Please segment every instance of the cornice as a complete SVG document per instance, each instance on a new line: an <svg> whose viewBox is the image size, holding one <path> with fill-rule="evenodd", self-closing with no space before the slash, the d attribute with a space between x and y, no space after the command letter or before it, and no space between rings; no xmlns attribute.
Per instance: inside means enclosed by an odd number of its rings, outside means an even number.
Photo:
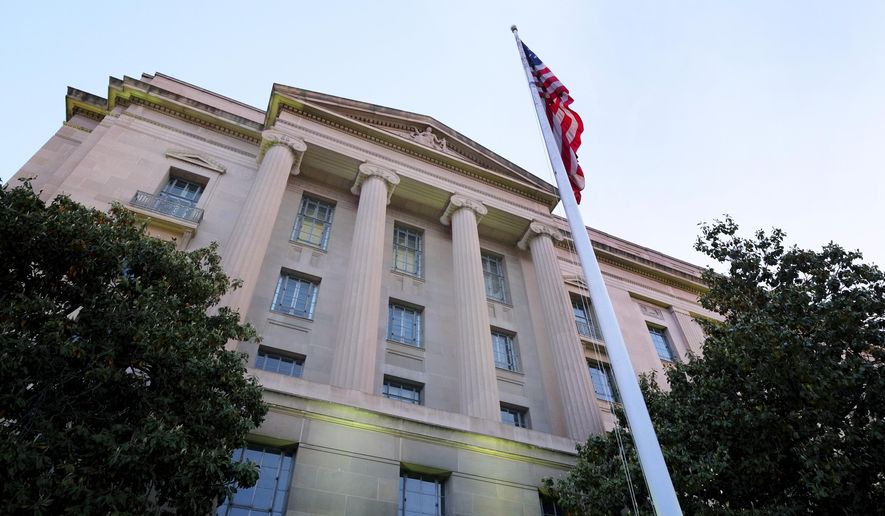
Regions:
<svg viewBox="0 0 885 516"><path fill-rule="evenodd" d="M107 99L71 88L66 97L66 121L78 114L100 121L119 106L139 105L164 114L175 117L225 135L240 139L256 145L260 143L262 126L258 123L180 95L126 76L123 80L112 78L109 84Z"/></svg>
<svg viewBox="0 0 885 516"><path fill-rule="evenodd" d="M269 108L267 120L276 123L286 123L279 119L279 113L284 111L293 115L313 121L359 138L385 147L444 169L457 173L542 204L552 210L559 201L558 195L542 192L537 186L524 184L514 179L506 178L500 173L420 145L416 142L410 142L401 137L357 120L309 105L274 92Z"/></svg>
<svg viewBox="0 0 885 516"><path fill-rule="evenodd" d="M615 248L592 240L592 245L599 261L626 271L687 292L699 296L709 289L697 278L685 273L657 263L629 252ZM566 250L574 255L574 243L569 237L563 240L555 242L556 246Z"/></svg>
<svg viewBox="0 0 885 516"><path fill-rule="evenodd" d="M375 151L371 145L367 145L363 142L370 142L370 140L362 139L356 141L352 138L340 138L331 136L321 131L316 130L308 126L297 125L284 119L277 119L276 124L290 127L302 133L308 134L326 142L331 142L358 152L361 157L368 156L374 158L376 162L384 163L394 166L398 170L407 170L422 174L443 181L451 181L452 178L436 173L433 169L417 168L412 164ZM518 205L511 199L492 193L482 191L462 182L456 188L471 192L485 199L494 199L505 205L530 212L535 215L525 217L532 218L550 216L547 212L537 209L533 206ZM349 132L344 129L337 132Z"/></svg>

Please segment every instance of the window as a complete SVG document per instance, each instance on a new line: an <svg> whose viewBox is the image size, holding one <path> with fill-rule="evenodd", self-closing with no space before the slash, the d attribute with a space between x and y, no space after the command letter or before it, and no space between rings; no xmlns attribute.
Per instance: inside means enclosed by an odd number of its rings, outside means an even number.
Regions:
<svg viewBox="0 0 885 516"><path fill-rule="evenodd" d="M160 196L186 206L195 207L204 189L203 185L190 181L185 180L171 175L169 181L160 194Z"/></svg>
<svg viewBox="0 0 885 516"><path fill-rule="evenodd" d="M422 309L405 305L391 301L389 305L388 339L394 341L418 347L422 347L422 320L423 316Z"/></svg>
<svg viewBox="0 0 885 516"><path fill-rule="evenodd" d="M507 295L506 282L504 273L503 258L499 256L493 255L486 253L481 253L484 276L486 295L488 299L506 303L507 301Z"/></svg>
<svg viewBox="0 0 885 516"><path fill-rule="evenodd" d="M183 179L172 175L159 194L153 195L143 192L137 192L132 202L136 205L160 213L188 221L199 222L202 217L202 210L195 207L204 189L203 184Z"/></svg>
<svg viewBox="0 0 885 516"><path fill-rule="evenodd" d="M233 459L238 462L249 460L259 465L259 480L253 488L238 488L233 496L225 499L215 512L217 516L261 515L278 516L286 516L286 502L293 466L293 454L275 448L255 446L244 448L235 449L233 453Z"/></svg>
<svg viewBox="0 0 885 516"><path fill-rule="evenodd" d="M658 355L662 360L671 362L674 361L674 355L665 328L648 326L649 333Z"/></svg>
<svg viewBox="0 0 885 516"><path fill-rule="evenodd" d="M443 516L445 512L445 499L444 484L441 479L427 475L401 471L399 489L398 516Z"/></svg>
<svg viewBox="0 0 885 516"><path fill-rule="evenodd" d="M404 402L418 405L422 404L422 397L423 385L385 376L383 383L382 395L387 398L394 399Z"/></svg>
<svg viewBox="0 0 885 516"><path fill-rule="evenodd" d="M417 230L394 225L394 270L402 272L419 277L423 277L423 233Z"/></svg>
<svg viewBox="0 0 885 516"><path fill-rule="evenodd" d="M500 408L502 421L505 424L523 428L528 428L528 410L524 408L520 407L502 404Z"/></svg>
<svg viewBox="0 0 885 516"><path fill-rule="evenodd" d="M566 512L558 504L555 500L549 497L543 495L540 497L542 512L542 516L566 516Z"/></svg>
<svg viewBox="0 0 885 516"><path fill-rule="evenodd" d="M334 209L333 204L307 196L303 196L290 240L301 242L324 249L327 247Z"/></svg>
<svg viewBox="0 0 885 516"><path fill-rule="evenodd" d="M512 335L504 333L493 331L492 336L493 352L496 367L516 372L520 371L520 363L518 351Z"/></svg>
<svg viewBox="0 0 885 516"><path fill-rule="evenodd" d="M310 319L312 319L318 288L318 282L291 275L286 273L282 273L277 285L272 306L272 310Z"/></svg>
<svg viewBox="0 0 885 516"><path fill-rule="evenodd" d="M571 298L578 334L599 341L603 341L601 332L595 319L594 313L589 299L583 296L572 295Z"/></svg>
<svg viewBox="0 0 885 516"><path fill-rule="evenodd" d="M277 373L283 374L295 377L301 377L303 373L304 357L296 356L289 356L268 351L260 347L258 352L255 364L255 368Z"/></svg>
<svg viewBox="0 0 885 516"><path fill-rule="evenodd" d="M595 392L598 399L611 402L616 401L616 397L610 375L610 367L604 364L590 363L588 365Z"/></svg>

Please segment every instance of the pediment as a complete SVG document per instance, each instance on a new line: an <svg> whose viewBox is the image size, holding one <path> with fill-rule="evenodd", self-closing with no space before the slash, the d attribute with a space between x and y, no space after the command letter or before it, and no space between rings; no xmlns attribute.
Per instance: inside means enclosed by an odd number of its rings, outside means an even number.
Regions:
<svg viewBox="0 0 885 516"><path fill-rule="evenodd" d="M183 150L170 150L165 153L166 157L182 161L207 169L223 174L226 172L226 168L221 164L202 154L193 151Z"/></svg>
<svg viewBox="0 0 885 516"><path fill-rule="evenodd" d="M563 277L563 281L568 285L575 287L582 290L588 290L588 286L583 277L575 275L571 276L567 276Z"/></svg>
<svg viewBox="0 0 885 516"><path fill-rule="evenodd" d="M543 191L547 195L556 195L556 189L550 184L435 119L428 116L282 85L274 84L274 94L283 96L296 102L285 104L288 109L302 111L318 108L324 113L345 119L360 128L370 128L385 135L384 139L393 141L395 145L415 150L435 162L443 161L490 171L535 190ZM267 123L272 123L276 115L275 101L271 100Z"/></svg>

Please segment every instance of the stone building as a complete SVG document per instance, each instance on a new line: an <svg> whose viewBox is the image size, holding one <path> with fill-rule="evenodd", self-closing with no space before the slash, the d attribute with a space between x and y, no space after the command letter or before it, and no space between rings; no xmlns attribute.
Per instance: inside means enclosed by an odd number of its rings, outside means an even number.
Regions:
<svg viewBox="0 0 885 516"><path fill-rule="evenodd" d="M550 213L558 201L556 188L431 117L275 84L264 111L166 76L157 74L110 80L107 98L69 88L65 123L15 176L32 178L45 199L64 192L77 201L104 209L116 201L149 220L149 231L185 250L218 241L226 271L245 285L224 299L261 333L263 342L234 344L249 356L249 370L264 386L271 411L246 448L235 453L261 463L260 483L224 503L220 514L356 515L367 514L528 515L553 514L555 509L538 494L542 478L562 474L574 461L575 443L612 426L611 404L618 401L610 386L604 342L600 341L565 221ZM701 345L703 336L693 317L709 315L696 302L702 286L698 267L593 229L589 230L636 371L658 371Z"/></svg>

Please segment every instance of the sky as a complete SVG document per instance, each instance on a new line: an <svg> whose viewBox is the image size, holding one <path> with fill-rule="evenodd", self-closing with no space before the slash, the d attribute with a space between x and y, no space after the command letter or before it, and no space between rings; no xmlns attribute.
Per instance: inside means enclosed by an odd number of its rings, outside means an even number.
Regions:
<svg viewBox="0 0 885 516"><path fill-rule="evenodd" d="M813 249L832 241L863 252L867 260L885 266L885 45L885 1L780 1L525 1L226 2L16 2L6 6L0 24L0 112L6 128L0 142L0 180L7 181L63 123L66 86L105 96L109 78L160 72L263 109L275 82L431 116L553 184L553 178L510 27L516 23L521 37L570 90L586 126L579 158L588 181L581 209L587 225L689 262L705 265L710 261L692 249L700 223L731 214L747 236L757 229L783 228L789 243Z"/></svg>

